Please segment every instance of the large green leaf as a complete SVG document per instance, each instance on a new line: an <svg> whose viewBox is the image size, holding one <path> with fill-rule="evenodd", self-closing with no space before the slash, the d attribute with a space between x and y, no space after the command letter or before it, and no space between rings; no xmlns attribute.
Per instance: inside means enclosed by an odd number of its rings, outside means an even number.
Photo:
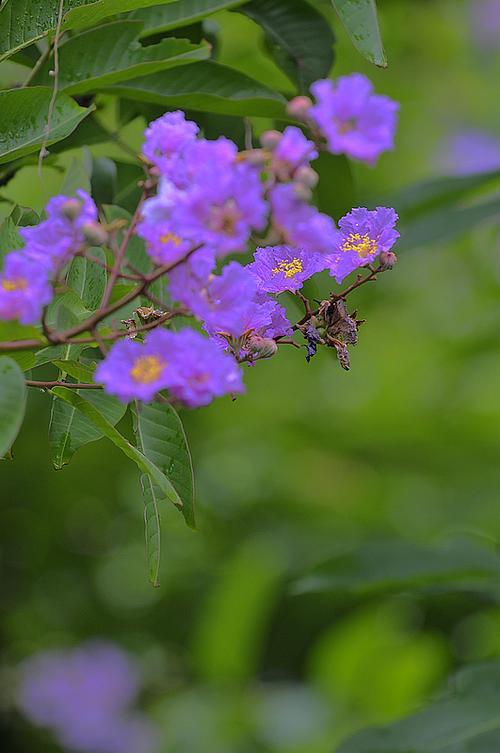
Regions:
<svg viewBox="0 0 500 753"><path fill-rule="evenodd" d="M456 674L440 698L429 706L402 720L386 726L367 730L355 735L339 747L338 753L493 753L497 750L500 733L500 690L498 680L500 673L500 662L496 661L467 667Z"/></svg>
<svg viewBox="0 0 500 753"><path fill-rule="evenodd" d="M26 403L26 389L24 376L18 364L9 357L3 356L0 359L0 457L4 456L10 449L21 427L24 418Z"/></svg>
<svg viewBox="0 0 500 753"><path fill-rule="evenodd" d="M455 206L444 208L418 217L414 220L401 226L401 237L395 250L408 250L427 245L431 243L446 242L462 234L470 231L484 222L490 220L500 221L500 202L496 198L464 208Z"/></svg>
<svg viewBox="0 0 500 753"><path fill-rule="evenodd" d="M99 264L82 257L78 257L73 260L68 274L67 283L70 288L78 295L86 309L92 311L97 309L102 299L106 284L107 276L106 270ZM95 247L90 249L90 254L103 263L105 262L105 255L103 249Z"/></svg>
<svg viewBox="0 0 500 753"><path fill-rule="evenodd" d="M239 72L230 68L211 61L193 64L189 66L128 81L109 87L109 91L116 93L126 98L149 102L171 108L177 107L231 115L250 116L284 117L285 99L280 94Z"/></svg>
<svg viewBox="0 0 500 753"><path fill-rule="evenodd" d="M150 8L135 11L128 17L143 21L144 25L140 36L145 37L194 23L220 10L236 7L242 4L246 0L178 0L170 5L156 5Z"/></svg>
<svg viewBox="0 0 500 753"><path fill-rule="evenodd" d="M143 47L136 41L142 25L140 21L132 21L124 20L110 23L75 36L62 45L59 52L60 64L60 90L73 95L96 91L103 87L125 80L149 74L209 57L210 49L206 43L195 45L188 40L171 38L163 40L159 44ZM48 85L51 80L49 73L52 67L52 61L48 61L34 80L34 83Z"/></svg>
<svg viewBox="0 0 500 753"><path fill-rule="evenodd" d="M315 81L328 75L334 60L333 51L334 36L326 19L304 0L253 0L241 8L241 12L249 17L263 28L268 50L277 64L297 86L300 93L307 93L311 84Z"/></svg>
<svg viewBox="0 0 500 753"><path fill-rule="evenodd" d="M0 164L10 161L39 150L43 143L51 144L63 139L73 132L77 126L94 108L83 108L65 94L58 95L53 112L48 139L46 134L49 106L52 95L52 89L48 87L34 87L0 92Z"/></svg>
<svg viewBox="0 0 500 753"><path fill-rule="evenodd" d="M161 471L142 453L127 441L95 406L76 392L64 387L56 387L51 391L54 395L79 411L84 415L131 460L135 463L141 472L149 475L165 496L168 499L182 511L183 503L174 487Z"/></svg>
<svg viewBox="0 0 500 753"><path fill-rule="evenodd" d="M386 67L387 61L380 34L375 0L332 0L333 5L337 12L354 45L365 58L379 66Z"/></svg>
<svg viewBox="0 0 500 753"><path fill-rule="evenodd" d="M59 0L7 0L0 8L0 60L5 58L26 47L56 28L59 10ZM129 11L150 6L155 4L155 0L64 0L63 30L95 25L104 19L117 13ZM174 0L163 0L164 4Z"/></svg>
<svg viewBox="0 0 500 753"><path fill-rule="evenodd" d="M309 575L303 577L294 584L293 593L321 592L358 594L385 591L396 591L411 588L426 588L437 587L451 590L470 589L486 591L496 588L500 574L500 557L493 551L470 540L453 540L439 546L418 545L407 542L386 540L368 542L352 551L342 553L326 562Z"/></svg>
<svg viewBox="0 0 500 753"><path fill-rule="evenodd" d="M103 437L105 433L90 419L74 406L54 397L52 407L49 426L49 442L54 468L60 469L69 462L76 451L81 447ZM113 426L122 418L127 407L115 398L98 390L93 391L87 390L84 398ZM61 366L67 366L66 362L61 362Z"/></svg>
<svg viewBox="0 0 500 753"><path fill-rule="evenodd" d="M183 513L186 521L190 526L194 526L194 481L191 457L186 437L182 423L176 411L170 405L153 403L146 405L139 405L137 409L135 429L138 447L162 472L172 483L183 502Z"/></svg>

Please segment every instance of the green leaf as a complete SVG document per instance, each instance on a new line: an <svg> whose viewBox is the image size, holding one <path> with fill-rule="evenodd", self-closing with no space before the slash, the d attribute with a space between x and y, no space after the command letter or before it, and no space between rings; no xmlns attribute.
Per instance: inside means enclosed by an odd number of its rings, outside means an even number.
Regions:
<svg viewBox="0 0 500 753"><path fill-rule="evenodd" d="M161 105L170 108L183 108L231 115L250 116L284 117L286 100L283 96L260 83L235 70L211 61L207 61L170 71L124 82L109 88L110 91L124 97Z"/></svg>
<svg viewBox="0 0 500 753"><path fill-rule="evenodd" d="M500 207L498 199L493 199L464 208L456 207L449 207L418 217L414 221L401 225L401 236L396 249L405 251L433 243L446 242L464 233L469 232L487 220L500 220Z"/></svg>
<svg viewBox="0 0 500 753"><path fill-rule="evenodd" d="M154 45L143 47L136 41L142 25L140 21L121 20L113 22L72 37L59 49L60 71L59 89L73 95L97 91L102 88L122 81L208 58L210 54L210 48L206 43L194 45L187 40L171 38ZM33 80L35 84L49 85L51 80L49 73L52 67L52 61L48 61Z"/></svg>
<svg viewBox="0 0 500 753"><path fill-rule="evenodd" d="M182 511L183 503L174 487L161 471L143 454L126 440L94 405L68 388L56 387L51 391L55 396L74 407L84 415L109 439L128 457L135 463L141 472L150 475L153 481L167 498Z"/></svg>
<svg viewBox="0 0 500 753"><path fill-rule="evenodd" d="M45 141L49 106L52 95L52 89L45 87L33 87L35 88L17 89L0 92L0 164L10 161L39 150ZM91 113L94 107L85 108L81 107L65 94L59 94L56 100L47 141L48 145L63 139L73 132L80 122Z"/></svg>
<svg viewBox="0 0 500 753"><path fill-rule="evenodd" d="M362 55L377 66L386 67L387 61L380 34L375 0L332 0L333 5L354 45Z"/></svg>
<svg viewBox="0 0 500 753"><path fill-rule="evenodd" d="M140 237L134 234L129 241L126 252L126 257L134 269L142 273L148 272L151 268L151 260L146 252L144 242ZM107 206L105 209L106 220L110 223L118 219L126 220L129 224L132 218L131 214L125 210L120 206ZM118 232L118 242L120 243L124 231Z"/></svg>
<svg viewBox="0 0 500 753"><path fill-rule="evenodd" d="M357 196L351 166L348 159L342 155L334 155L327 152L321 152L318 158L312 163L312 167L318 172L320 179L314 192L318 208L323 212L338 220L357 205Z"/></svg>
<svg viewBox="0 0 500 753"><path fill-rule="evenodd" d="M58 470L70 462L71 458L78 449L87 444L102 438L106 433L93 422L93 421L74 406L54 397L52 405L49 427L49 442L54 468ZM98 390L87 390L85 396L86 401L113 426L120 421L126 410L126 406L115 398ZM67 373L80 380L83 375L83 366L79 369L73 368L73 362L55 362L62 365ZM79 395L83 391L77 391Z"/></svg>
<svg viewBox="0 0 500 753"><path fill-rule="evenodd" d="M429 181L421 182L403 189L396 194L388 198L385 205L395 207L401 218L410 219L427 211L457 202L472 195L496 189L500 183L500 171L496 170L490 172L477 174L435 178Z"/></svg>
<svg viewBox="0 0 500 753"><path fill-rule="evenodd" d="M460 671L448 682L443 694L436 702L404 719L380 728L369 729L355 735L340 746L337 753L492 753L497 750L500 731L500 692L498 682L500 662L494 661L482 664L471 665Z"/></svg>
<svg viewBox="0 0 500 753"><path fill-rule="evenodd" d="M198 670L205 679L217 682L246 681L254 675L263 636L280 579L283 573L283 554L275 544L258 538L247 542L237 550L237 554L227 564L223 573L217 578L214 590L209 594L198 624L193 653Z"/></svg>
<svg viewBox="0 0 500 753"><path fill-rule="evenodd" d="M236 7L242 4L246 0L178 0L171 5L156 5L150 8L135 11L128 16L131 18L141 20L144 25L140 33L140 37L152 36L162 32L194 23L220 10Z"/></svg>
<svg viewBox="0 0 500 753"><path fill-rule="evenodd" d="M20 368L23 372L26 372L33 368L36 364L36 357L34 352L30 351L14 351L10 352L6 352L6 355L17 363Z"/></svg>
<svg viewBox="0 0 500 753"><path fill-rule="evenodd" d="M64 360L56 358L52 360L53 365L57 367L59 370L73 378L78 382L86 383L92 383L94 380L95 365L92 367L74 360Z"/></svg>
<svg viewBox="0 0 500 753"><path fill-rule="evenodd" d="M17 228L11 217L9 215L0 225L0 257L3 257L7 253L13 250L21 248L24 245Z"/></svg>
<svg viewBox="0 0 500 753"><path fill-rule="evenodd" d="M106 157L93 158L92 164L91 187L91 194L94 200L98 205L107 204L112 204L115 200L117 181L117 166L114 161Z"/></svg>
<svg viewBox="0 0 500 753"><path fill-rule="evenodd" d="M304 0L253 0L241 8L241 12L246 15L263 28L267 47L275 62L296 85L300 93L306 94L313 82L328 75L333 63L333 51L334 37L327 20Z"/></svg>
<svg viewBox="0 0 500 753"><path fill-rule="evenodd" d="M137 405L135 430L138 447L172 483L183 502L182 512L189 526L195 527L194 504L194 482L192 462L187 440L181 420L173 407L167 404L152 404Z"/></svg>
<svg viewBox="0 0 500 753"><path fill-rule="evenodd" d="M107 278L107 273L105 269L97 263L82 257L76 257L71 264L67 280L68 285L77 295L82 302L86 310L81 313L86 315L97 309L101 301L106 286ZM107 260L101 247L90 248L89 253L103 263Z"/></svg>
<svg viewBox="0 0 500 753"><path fill-rule="evenodd" d="M314 592L348 593L353 594L404 590L437 586L451 590L470 589L485 591L491 590L493 584L497 583L500 575L500 557L494 552L470 540L452 540L438 547L414 544L406 541L369 541L355 550L333 557L309 575L302 578L293 585L292 590L295 594Z"/></svg>
<svg viewBox="0 0 500 753"><path fill-rule="evenodd" d="M149 575L149 580L154 587L159 587L159 572L161 560L161 521L159 507L158 489L154 485L149 475L145 474L141 477L141 485L143 493L144 505L145 541Z"/></svg>
<svg viewBox="0 0 500 753"><path fill-rule="evenodd" d="M90 194L91 186L90 179L92 168L92 157L88 149L85 146L80 152L78 156L73 158L66 172L63 183L61 187L61 193L65 195L74 195L79 188Z"/></svg>
<svg viewBox="0 0 500 753"><path fill-rule="evenodd" d="M59 4L58 0L7 0L0 8L0 61L13 54L43 37L49 32L55 30L58 18ZM131 11L141 8L148 7L155 4L153 0L65 0L62 30L78 28L95 25L104 19L121 12ZM164 4L174 0L163 0Z"/></svg>
<svg viewBox="0 0 500 753"><path fill-rule="evenodd" d="M24 376L18 364L9 357L3 356L0 359L0 457L4 456L10 449L18 434L23 422L26 405L26 389Z"/></svg>

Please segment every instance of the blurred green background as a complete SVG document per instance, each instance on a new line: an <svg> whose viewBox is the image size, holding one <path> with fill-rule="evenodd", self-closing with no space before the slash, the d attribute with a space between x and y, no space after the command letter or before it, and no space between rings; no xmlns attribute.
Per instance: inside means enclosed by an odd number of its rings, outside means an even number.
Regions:
<svg viewBox="0 0 500 753"><path fill-rule="evenodd" d="M28 420L14 449L14 462L2 463L3 675L6 753L60 751L50 734L33 727L12 709L10 699L16 663L40 649L73 645L93 637L110 638L139 657L146 678L141 704L162 730L162 753L332 753L352 734L371 725L391 725L426 705L436 725L451 729L442 749L420 739L422 725L415 724L414 750L500 751L500 727L479 720L480 743L463 741L446 714L460 726L470 711L465 690L447 701L435 700L454 672L474 662L484 674L474 687L472 704L484 709L488 693L499 702L500 616L500 306L500 217L452 240L401 252L397 268L351 298L365 322L349 373L343 372L330 352L321 352L308 366L298 350L282 348L278 357L246 371L247 394L233 403L224 399L203 410L183 414L196 468L199 531L188 531L176 510L164 509L160 589L148 584L144 553L141 491L135 468L105 439L83 448L64 471L52 471L46 436L50 400L32 393ZM443 172L440 161L447 137L457 128L480 128L500 136L500 48L485 50L471 35L471 3L443 0L379 0L381 24L390 63L388 70L377 70L358 55L331 14L338 39L334 75L360 70L370 76L378 90L402 102L396 149L373 170L355 164L356 203L370 207L398 196L400 188ZM219 59L286 91L288 83L261 50L258 27L238 13L222 12L209 22L220 34ZM43 186L26 167L2 194L40 208L61 179L59 171L46 167ZM372 748L361 740L344 750L408 753L413 747ZM145 120L137 120L123 138L137 148Z"/></svg>

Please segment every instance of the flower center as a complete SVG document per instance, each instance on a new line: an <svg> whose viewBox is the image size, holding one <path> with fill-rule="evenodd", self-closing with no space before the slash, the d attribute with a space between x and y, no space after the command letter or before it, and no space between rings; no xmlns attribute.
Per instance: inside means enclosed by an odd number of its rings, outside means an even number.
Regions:
<svg viewBox="0 0 500 753"><path fill-rule="evenodd" d="M360 258L364 258L377 252L377 242L366 233L362 235L358 233L350 233L347 237L342 245L342 251L347 252L354 251Z"/></svg>
<svg viewBox="0 0 500 753"><path fill-rule="evenodd" d="M283 260L278 263L276 267L272 269L272 274L275 275L282 273L284 274L286 278L293 278L297 274L303 272L303 266L301 260L296 257L289 261Z"/></svg>
<svg viewBox="0 0 500 753"><path fill-rule="evenodd" d="M134 364L130 372L130 374L135 381L144 384L149 384L157 380L161 375L166 365L162 360L155 356L141 356L135 360Z"/></svg>
<svg viewBox="0 0 500 753"><path fill-rule="evenodd" d="M2 286L5 291L9 292L13 292L19 290L23 290L27 288L27 282L25 278L18 278L6 279L2 280Z"/></svg>
<svg viewBox="0 0 500 753"><path fill-rule="evenodd" d="M340 120L334 116L333 120L337 127L339 134L343 135L347 133L351 132L356 129L357 123L355 119L353 118L345 120Z"/></svg>
<svg viewBox="0 0 500 753"><path fill-rule="evenodd" d="M222 207L213 207L210 220L209 221L209 226L212 231L224 233L222 234L230 236L235 234L237 222L240 220L241 214L234 200L230 198Z"/></svg>
<svg viewBox="0 0 500 753"><path fill-rule="evenodd" d="M182 239L173 233L171 232L167 232L160 237L160 241L162 244L173 243L177 247L182 243Z"/></svg>

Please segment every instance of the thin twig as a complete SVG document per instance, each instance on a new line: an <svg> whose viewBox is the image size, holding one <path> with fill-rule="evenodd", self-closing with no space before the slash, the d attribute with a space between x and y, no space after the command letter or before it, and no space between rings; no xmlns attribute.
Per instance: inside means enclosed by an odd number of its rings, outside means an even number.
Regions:
<svg viewBox="0 0 500 753"><path fill-rule="evenodd" d="M33 79L49 57L52 51L52 44L48 43L46 50L41 54L27 77L23 83L20 88L24 88L30 85Z"/></svg>
<svg viewBox="0 0 500 753"><path fill-rule="evenodd" d="M59 43L60 39L64 8L64 0L60 0L59 5L57 21L55 32L53 45L54 67L53 71L54 85L48 111L44 139L40 150L38 162L38 171L41 178L42 165L50 135L52 120L59 88Z"/></svg>
<svg viewBox="0 0 500 753"><path fill-rule="evenodd" d="M74 383L59 381L44 381L26 380L26 385L30 387L45 389L50 389L56 387L66 387L72 389L103 389L102 385L91 383Z"/></svg>

